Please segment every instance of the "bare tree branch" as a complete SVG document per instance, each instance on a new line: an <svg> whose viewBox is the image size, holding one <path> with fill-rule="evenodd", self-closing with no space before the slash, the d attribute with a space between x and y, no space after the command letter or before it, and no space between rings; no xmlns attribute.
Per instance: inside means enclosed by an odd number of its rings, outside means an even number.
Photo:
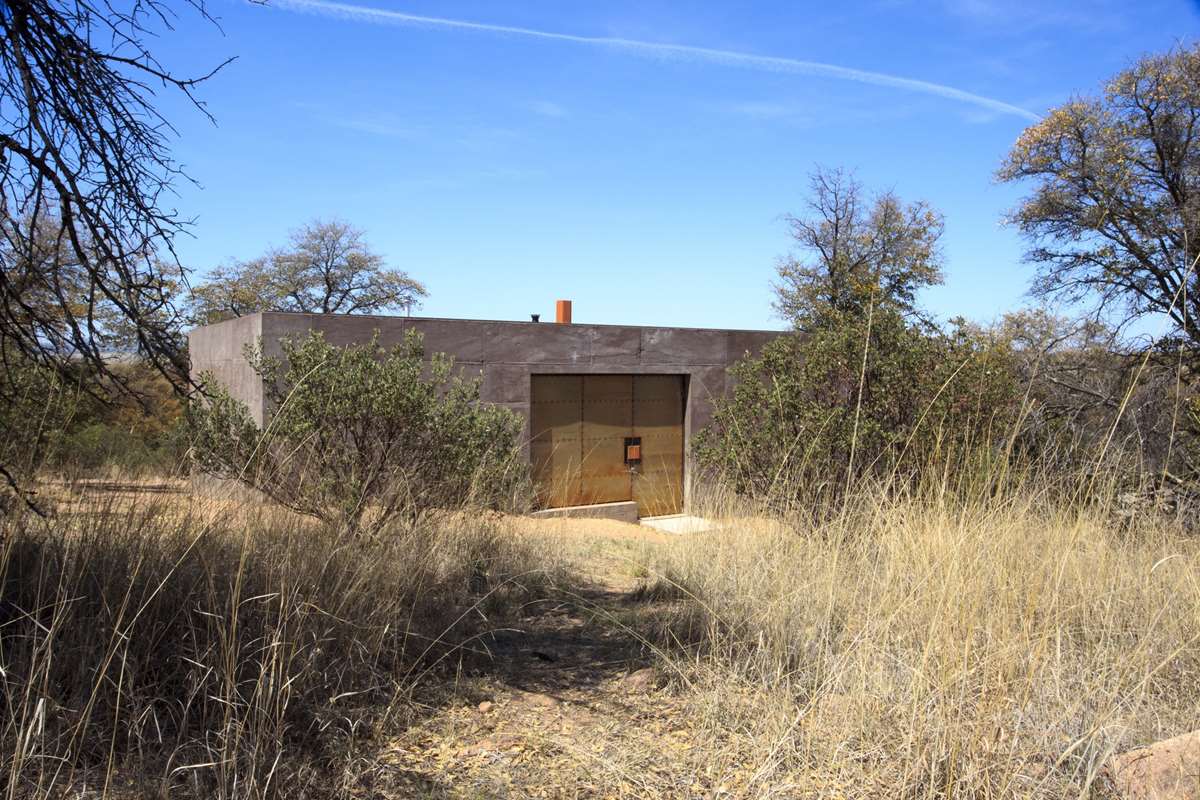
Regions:
<svg viewBox="0 0 1200 800"><path fill-rule="evenodd" d="M167 201L176 181L187 179L168 152L175 130L156 108L154 85L182 92L197 109L212 119L194 90L229 61L200 77L178 77L155 58L147 43L163 29L170 29L173 12L159 0L139 0L120 8L105 0L3 0L0 4L0 350L6 370L19 361L123 392L130 388L110 366L114 351L134 351L182 390L188 389L188 371L174 298L184 279L172 242L189 224ZM207 19L203 5L192 1L191 7ZM0 394L13 382L0 379Z"/></svg>

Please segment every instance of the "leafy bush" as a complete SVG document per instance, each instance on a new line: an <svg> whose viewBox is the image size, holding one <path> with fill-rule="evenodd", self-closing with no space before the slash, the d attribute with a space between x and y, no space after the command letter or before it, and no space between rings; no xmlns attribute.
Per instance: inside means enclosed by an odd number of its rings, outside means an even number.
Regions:
<svg viewBox="0 0 1200 800"><path fill-rule="evenodd" d="M826 491L838 492L849 482L867 475L892 477L935 468L953 453L963 453L1007 435L1019 407L1020 393L1008 348L962 327L947 335L910 322L897 309L877 308L869 315L827 313L807 331L778 338L757 358L745 360L730 370L736 384L729 396L717 402L713 424L697 436L696 453L700 463L742 494L788 502Z"/></svg>
<svg viewBox="0 0 1200 800"><path fill-rule="evenodd" d="M171 473L180 465L187 446L181 403L173 388L163 376L145 363L114 364L110 368L112 381L98 381L85 364L62 372L10 352L0 370L0 466L11 480L4 479L8 492L33 497L33 482L40 473L51 472L73 476L112 467L126 473Z"/></svg>
<svg viewBox="0 0 1200 800"><path fill-rule="evenodd" d="M58 374L15 353L7 353L0 371L0 469L2 476L0 483L0 510L7 508L16 498L32 502L34 493L29 482L52 455L56 436L69 422L79 403L80 393Z"/></svg>
<svg viewBox="0 0 1200 800"><path fill-rule="evenodd" d="M415 517L425 511L477 505L497 508L520 500L527 480L518 444L523 421L509 410L479 403L479 382L455 376L452 360L440 353L426 361L420 335L410 331L402 343L388 352L380 348L377 337L367 344L340 348L327 343L318 331L299 341L283 340L283 359L265 357L260 347L247 350L247 358L263 382L269 420L260 430L246 406L217 385L191 412L195 454L201 470L221 478L237 479L291 509L332 523L349 533L373 533L397 516Z"/></svg>
<svg viewBox="0 0 1200 800"><path fill-rule="evenodd" d="M93 473L107 467L114 468L125 474L153 473L160 475L173 473L182 461L187 445L186 427L180 424L156 434L150 434L143 430L120 427L104 421L92 421L82 425L73 425L66 430L56 431L53 440L53 455L49 461L50 465L68 473Z"/></svg>

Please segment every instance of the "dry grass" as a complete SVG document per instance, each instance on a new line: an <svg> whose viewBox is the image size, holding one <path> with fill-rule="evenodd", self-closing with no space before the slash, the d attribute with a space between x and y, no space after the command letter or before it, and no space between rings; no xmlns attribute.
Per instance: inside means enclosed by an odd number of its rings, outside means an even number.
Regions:
<svg viewBox="0 0 1200 800"><path fill-rule="evenodd" d="M474 635L502 624L508 610L540 592L547 579L527 546L490 518L449 518L417 528L398 527L375 540L338 540L327 528L258 506L207 503L171 496L131 501L122 495L63 504L59 514L46 521L30 515L5 520L0 560L3 601L0 605L0 766L6 797L133 796L257 797L342 795L357 750L419 709L410 699L470 658Z"/></svg>
<svg viewBox="0 0 1200 800"><path fill-rule="evenodd" d="M340 541L322 526L264 507L121 486L79 495L64 487L57 518L8 520L0 557L1 746L5 796L380 797L428 796L917 798L1104 797L1097 770L1115 751L1200 727L1200 544L1169 518L1121 518L1098 506L1073 511L1027 491L976 501L941 493L899 500L868 492L822 522L773 519L733 505L721 531L677 537L617 523L456 514L370 541ZM628 672L656 663L660 687L644 694L625 685Z"/></svg>
<svg viewBox="0 0 1200 800"><path fill-rule="evenodd" d="M913 798L1090 797L1101 788L1096 774L1113 751L1200 727L1200 544L1164 519L1120 519L1102 510L1066 511L1018 497L966 503L942 496L897 501L869 495L852 500L846 513L822 524L731 520L723 532L691 537L660 553L654 564L659 595L683 597L672 631L692 647L674 663L696 699L695 710L715 741L751 750L758 767L736 793L742 796L909 797Z"/></svg>

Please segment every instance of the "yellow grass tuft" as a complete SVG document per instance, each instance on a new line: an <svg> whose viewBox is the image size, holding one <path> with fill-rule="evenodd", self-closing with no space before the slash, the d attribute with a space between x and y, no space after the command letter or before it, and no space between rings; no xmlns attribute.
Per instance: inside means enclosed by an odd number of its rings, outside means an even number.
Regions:
<svg viewBox="0 0 1200 800"><path fill-rule="evenodd" d="M112 796L273 797L339 792L339 770L391 723L417 712L410 696L475 656L477 633L502 625L505 613L538 593L547 580L521 539L509 535L494 516L447 516L417 527L395 526L379 538L346 540L322 525L262 505L199 501L176 495L140 497L128 490L107 495L60 488L59 513L45 520L31 514L4 519L0 559L0 774L6 797Z"/></svg>
<svg viewBox="0 0 1200 800"><path fill-rule="evenodd" d="M657 554L658 588L684 598L673 634L693 644L686 666L707 689L713 727L728 734L728 721L752 719L762 759L750 797L817 770L848 796L931 797L1086 797L1100 786L1096 774L1115 750L1195 729L1200 720L1200 543L1166 520L1117 518L1104 509L1069 511L1013 496L974 503L940 497L898 500L868 495L851 500L846 513L820 524L730 518L722 531L689 538Z"/></svg>

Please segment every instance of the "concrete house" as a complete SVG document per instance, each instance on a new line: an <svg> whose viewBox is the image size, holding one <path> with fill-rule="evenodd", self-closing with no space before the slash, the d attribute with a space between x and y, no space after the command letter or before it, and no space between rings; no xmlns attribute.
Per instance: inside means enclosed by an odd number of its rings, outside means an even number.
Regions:
<svg viewBox="0 0 1200 800"><path fill-rule="evenodd" d="M450 354L465 374L482 377L482 400L512 409L526 419L528 449L539 506L567 513L589 513L626 519L682 513L689 505L693 472L689 448L691 437L711 420L714 400L727 390L727 367L749 354L755 354L780 333L763 331L572 324L570 301L558 301L556 323L288 313L260 313L198 328L188 335L193 375L209 372L250 408L260 425L264 416L262 383L243 358L244 346L261 341L267 355L280 355L280 339L302 337L315 329L334 345L362 344L378 331L381 346L396 345L410 328L423 333L426 352Z"/></svg>

